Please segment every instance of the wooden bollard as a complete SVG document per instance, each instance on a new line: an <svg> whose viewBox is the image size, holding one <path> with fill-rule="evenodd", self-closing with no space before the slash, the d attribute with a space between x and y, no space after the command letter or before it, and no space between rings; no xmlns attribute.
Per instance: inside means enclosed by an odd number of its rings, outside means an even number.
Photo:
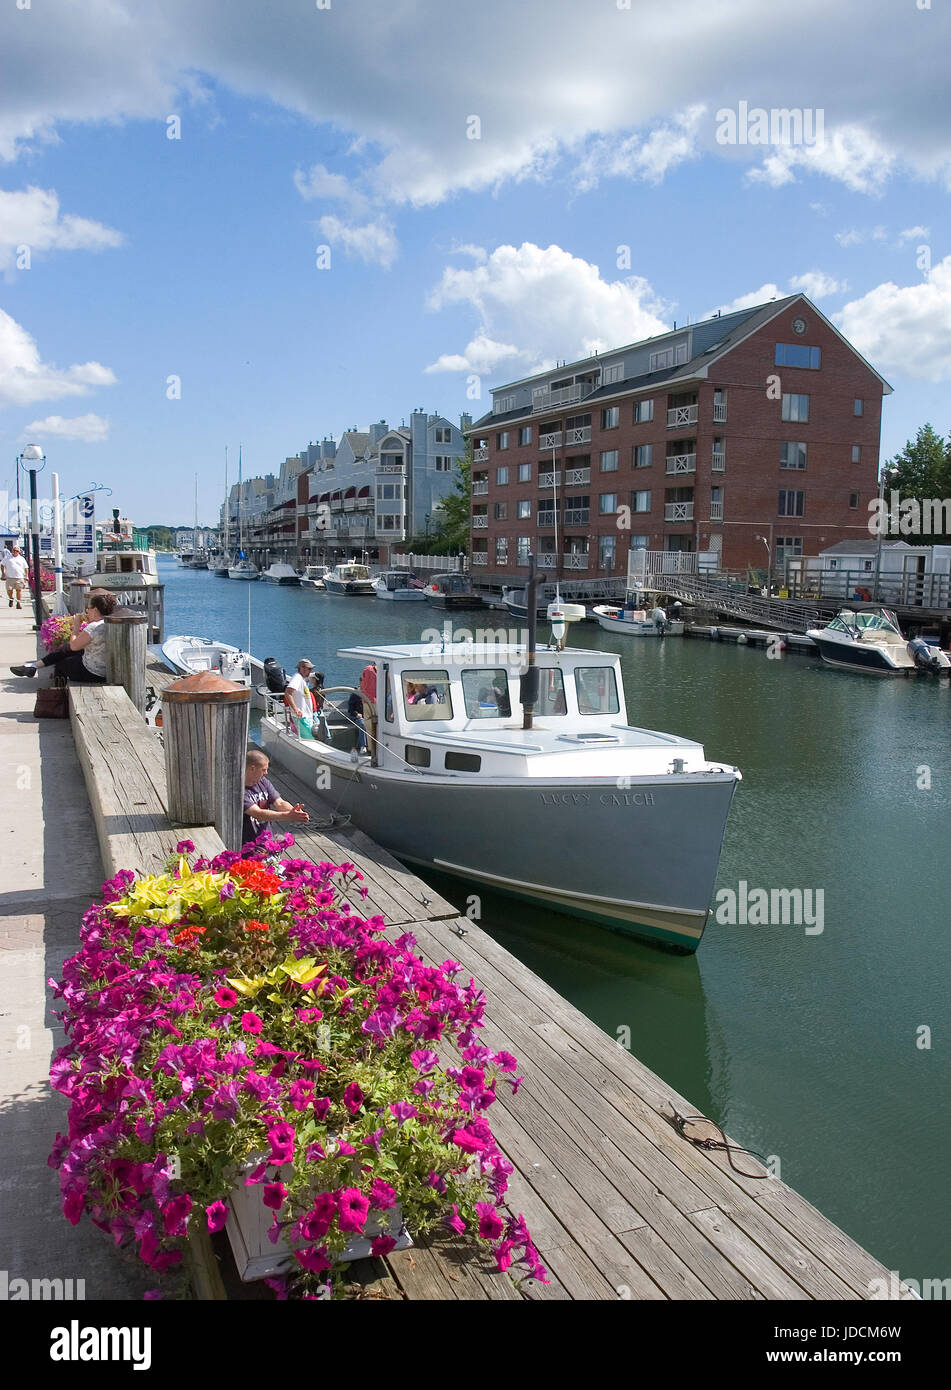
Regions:
<svg viewBox="0 0 951 1390"><path fill-rule="evenodd" d="M110 684L121 685L140 714L145 715L146 683L145 668L148 624L145 614L121 607L105 618L107 680Z"/></svg>
<svg viewBox="0 0 951 1390"><path fill-rule="evenodd" d="M239 849L242 842L244 779L250 708L250 689L223 679L220 675L207 671L183 678L167 686L162 694L164 743L168 794L168 816L174 824L190 826L214 825L227 849Z"/></svg>
<svg viewBox="0 0 951 1390"><path fill-rule="evenodd" d="M85 612L88 601L88 596L91 586L90 581L83 579L73 579L69 585L67 599L68 610L70 614L81 614Z"/></svg>

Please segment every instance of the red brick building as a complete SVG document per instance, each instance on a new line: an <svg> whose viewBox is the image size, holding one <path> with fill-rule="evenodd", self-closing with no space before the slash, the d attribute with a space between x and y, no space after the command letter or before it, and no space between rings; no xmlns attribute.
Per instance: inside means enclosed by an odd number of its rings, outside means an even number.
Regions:
<svg viewBox="0 0 951 1390"><path fill-rule="evenodd" d="M797 295L705 321L493 389L493 409L470 428L473 445L471 556L475 582L493 586L524 581L531 549L545 578L592 578L626 575L629 549L719 551L721 569L768 568L781 575L785 558L814 554L836 541L868 535L868 503L877 493L882 397L892 389L805 296Z"/></svg>

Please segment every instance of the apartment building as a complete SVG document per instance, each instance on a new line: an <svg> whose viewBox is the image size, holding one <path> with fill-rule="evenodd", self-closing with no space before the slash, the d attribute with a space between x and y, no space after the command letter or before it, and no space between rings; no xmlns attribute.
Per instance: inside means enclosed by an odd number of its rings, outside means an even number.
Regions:
<svg viewBox="0 0 951 1390"><path fill-rule="evenodd" d="M491 588L525 579L531 550L546 577L596 578L626 575L629 550L718 552L723 569L767 568L780 572L786 558L813 555L840 540L867 535L868 501L877 494L882 398L892 388L805 296L796 295L707 320L526 378L492 390L492 410L468 429L473 445L471 560L476 581Z"/></svg>

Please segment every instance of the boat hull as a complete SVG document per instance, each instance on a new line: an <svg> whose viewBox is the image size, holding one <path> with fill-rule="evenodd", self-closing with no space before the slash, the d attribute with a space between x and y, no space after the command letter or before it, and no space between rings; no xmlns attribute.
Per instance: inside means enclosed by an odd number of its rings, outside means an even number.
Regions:
<svg viewBox="0 0 951 1390"><path fill-rule="evenodd" d="M271 576L266 573L260 577L266 582L277 585L290 586L299 586L301 582L299 577L277 577Z"/></svg>
<svg viewBox="0 0 951 1390"><path fill-rule="evenodd" d="M893 665L882 650L873 644L863 648L858 644L839 643L823 637L821 630L810 632L824 663L837 668L880 676L901 676L915 674L917 668L910 658L908 665Z"/></svg>
<svg viewBox="0 0 951 1390"><path fill-rule="evenodd" d="M685 623L679 620L669 621L662 635L653 622L643 623L628 620L612 618L595 610L594 615L598 623L604 630L621 633L629 637L683 636Z"/></svg>
<svg viewBox="0 0 951 1390"><path fill-rule="evenodd" d="M408 602L418 602L426 600L426 596L421 590L411 589L392 590L376 589L375 594L378 599L385 601Z"/></svg>
<svg viewBox="0 0 951 1390"><path fill-rule="evenodd" d="M633 778L630 788L618 789L616 778L522 780L504 783L456 777L413 776L330 760L326 746L297 739L271 721L263 720L262 739L270 758L313 786L319 769L323 786L329 769L331 802L365 832L403 860L618 930L693 953L700 943L715 885L723 836L736 783L735 774L725 772Z"/></svg>
<svg viewBox="0 0 951 1390"><path fill-rule="evenodd" d="M457 594L439 594L425 593L425 596L433 607L445 610L456 610L477 609L485 607L483 599L475 595Z"/></svg>
<svg viewBox="0 0 951 1390"><path fill-rule="evenodd" d="M356 580L352 581L343 581L327 577L324 582L326 592L340 596L375 596L371 581Z"/></svg>
<svg viewBox="0 0 951 1390"><path fill-rule="evenodd" d="M228 572L228 578L235 580L256 581L260 579L259 573L241 569L234 568L230 568Z"/></svg>

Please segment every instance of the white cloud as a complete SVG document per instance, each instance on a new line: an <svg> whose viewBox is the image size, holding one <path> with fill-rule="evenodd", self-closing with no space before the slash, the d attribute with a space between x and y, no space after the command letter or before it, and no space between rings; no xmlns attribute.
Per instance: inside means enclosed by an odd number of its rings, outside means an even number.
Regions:
<svg viewBox="0 0 951 1390"><path fill-rule="evenodd" d="M749 170L747 179L777 187L796 180L796 170L822 175L841 182L852 191L879 194L896 166L897 155L867 129L858 124L848 124L826 132L823 140L813 145L785 145L777 148L763 160L762 166Z"/></svg>
<svg viewBox="0 0 951 1390"><path fill-rule="evenodd" d="M855 245L861 244L869 240L882 241L887 238L887 229L880 224L870 229L861 230L854 228L841 232L834 233L834 238L844 250Z"/></svg>
<svg viewBox="0 0 951 1390"><path fill-rule="evenodd" d="M323 164L315 163L305 172L298 168L294 174L294 184L303 199L310 201L321 198L341 201L353 212L359 215L367 208L367 201L365 197L346 176L328 171Z"/></svg>
<svg viewBox="0 0 951 1390"><path fill-rule="evenodd" d="M398 244L389 220L383 216L363 225L353 225L334 215L327 215L320 219L318 225L321 233L331 246L341 246L348 257L354 256L368 263L377 263L387 270L392 265L398 254Z"/></svg>
<svg viewBox="0 0 951 1390"><path fill-rule="evenodd" d="M848 288L847 282L837 280L824 272L813 270L790 278L788 288L792 291L801 291L814 301L828 296L845 292Z"/></svg>
<svg viewBox="0 0 951 1390"><path fill-rule="evenodd" d="M923 226L917 225L901 231L898 235L898 241L899 245L903 245L907 241L917 241L928 238L930 234L930 228Z"/></svg>
<svg viewBox="0 0 951 1390"><path fill-rule="evenodd" d="M32 255L39 251L79 249L97 251L121 245L123 239L121 233L100 223L70 214L61 215L56 191L31 186L22 191L7 191L0 189L0 272L10 271L15 267L19 247L26 246Z"/></svg>
<svg viewBox="0 0 951 1390"><path fill-rule="evenodd" d="M766 303L771 300L785 297L785 293L774 283L770 282L764 284L757 290L737 296L734 300L720 305L708 311L702 317L711 317L717 313L726 314Z"/></svg>
<svg viewBox="0 0 951 1390"><path fill-rule="evenodd" d="M659 183L670 170L686 160L698 157L697 135L698 127L706 108L702 105L695 105L677 114L671 123L665 123L653 129L645 139L635 134L618 140L601 138L593 141L578 165L575 177L579 191L587 191L597 186L602 177L617 177Z"/></svg>
<svg viewBox="0 0 951 1390"><path fill-rule="evenodd" d="M82 396L99 387L115 384L116 378L112 370L95 361L60 369L42 360L35 342L29 333L8 314L0 309L0 404L23 406L47 399L72 396Z"/></svg>
<svg viewBox="0 0 951 1390"><path fill-rule="evenodd" d="M603 279L598 267L554 245L544 248L527 242L518 247L504 245L496 248L483 263L467 269L448 267L426 303L433 312L464 305L476 314L480 326L463 350L442 354L426 371L465 371L487 376L503 367L510 376L544 368L562 357L579 357L667 331L669 324L659 316L666 309L643 278L632 276L612 281Z"/></svg>
<svg viewBox="0 0 951 1390"><path fill-rule="evenodd" d="M850 302L833 318L842 331L875 367L885 373L894 372L917 379L937 382L951 379L951 255L933 267L928 280L901 288L892 282L880 284L858 299Z"/></svg>
<svg viewBox="0 0 951 1390"><path fill-rule="evenodd" d="M77 440L88 443L97 443L105 441L109 434L109 421L93 413L88 413L83 416L70 418L54 415L33 422L24 428L20 437L25 441L32 439L53 438L63 440Z"/></svg>
<svg viewBox="0 0 951 1390"><path fill-rule="evenodd" d="M785 298L794 293L801 292L814 300L847 291L847 282L837 280L821 271L810 271L790 277L785 291L772 281L762 284L758 289L738 296L728 303L721 304L706 313L703 317L709 317L717 313L727 314L760 305L775 299Z"/></svg>

